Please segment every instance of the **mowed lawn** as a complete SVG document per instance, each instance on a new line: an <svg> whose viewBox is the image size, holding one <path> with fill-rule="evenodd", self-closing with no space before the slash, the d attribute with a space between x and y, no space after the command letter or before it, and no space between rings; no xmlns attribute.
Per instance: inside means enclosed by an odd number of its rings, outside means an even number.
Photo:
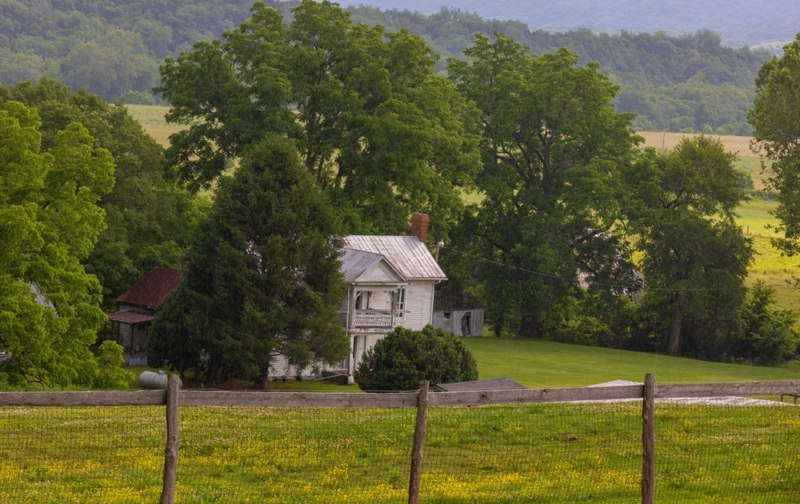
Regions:
<svg viewBox="0 0 800 504"><path fill-rule="evenodd" d="M530 388L551 388L584 386L616 380L626 380L642 382L646 373L653 373L657 383L687 383L788 380L800 380L800 365L787 365L783 367L767 367L709 362L668 356L654 353L644 353L574 345L535 340L484 337L480 338L466 338L462 340L477 360L480 379L508 377Z"/></svg>
<svg viewBox="0 0 800 504"><path fill-rule="evenodd" d="M800 380L800 362L787 364L781 367L767 367L738 364L727 364L675 357L654 353L645 353L516 338L504 338L485 337L460 339L476 358L480 379L508 377L530 388L551 388L580 387L617 380L643 381L646 373L653 373L657 383L698 383L754 381ZM345 386L309 381L270 384L271 389L281 391L301 391L355 393L361 392L356 385Z"/></svg>

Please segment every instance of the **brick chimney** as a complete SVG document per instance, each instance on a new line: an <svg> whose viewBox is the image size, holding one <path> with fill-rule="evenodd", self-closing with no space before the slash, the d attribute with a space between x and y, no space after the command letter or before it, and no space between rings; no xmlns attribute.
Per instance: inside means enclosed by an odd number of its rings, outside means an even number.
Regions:
<svg viewBox="0 0 800 504"><path fill-rule="evenodd" d="M411 235L416 236L421 243L426 243L429 218L427 214L421 213L413 213L411 217Z"/></svg>

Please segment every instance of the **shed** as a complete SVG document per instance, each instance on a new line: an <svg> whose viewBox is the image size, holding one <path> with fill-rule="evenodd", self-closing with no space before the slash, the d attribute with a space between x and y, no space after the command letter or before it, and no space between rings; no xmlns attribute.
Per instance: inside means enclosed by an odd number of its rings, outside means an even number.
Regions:
<svg viewBox="0 0 800 504"><path fill-rule="evenodd" d="M482 336L482 331L484 323L484 308L474 308L472 309L446 310L439 310L434 312L433 317L433 326L436 328L442 328L449 332L463 337Z"/></svg>
<svg viewBox="0 0 800 504"><path fill-rule="evenodd" d="M156 309L163 303L166 296L178 287L181 277L181 270L163 267L155 267L115 300L118 304L118 311L107 315L110 321L118 326L117 335L117 342L123 347L128 365L135 365L145 362L144 353L148 337L150 324L155 316Z"/></svg>

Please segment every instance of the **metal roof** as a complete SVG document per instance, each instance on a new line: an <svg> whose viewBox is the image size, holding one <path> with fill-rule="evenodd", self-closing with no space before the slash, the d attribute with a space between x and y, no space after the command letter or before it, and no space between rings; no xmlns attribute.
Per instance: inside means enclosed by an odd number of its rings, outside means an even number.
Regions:
<svg viewBox="0 0 800 504"><path fill-rule="evenodd" d="M138 311L128 310L130 311L125 311L108 314L108 320L124 324L133 324L150 321L154 320L154 315L137 312Z"/></svg>
<svg viewBox="0 0 800 504"><path fill-rule="evenodd" d="M468 391L510 390L520 390L528 388L506 377L497 378L444 384L437 384L436 388L441 391L445 392Z"/></svg>
<svg viewBox="0 0 800 504"><path fill-rule="evenodd" d="M341 269L344 274L346 283L353 283L362 275L369 271L379 262L384 261L402 278L402 276L390 262L384 258L381 254L348 248L343 248L344 253L341 257L342 266Z"/></svg>
<svg viewBox="0 0 800 504"><path fill-rule="evenodd" d="M171 292L177 288L181 278L181 272L180 270L158 266L154 268L137 282L127 291L121 295L116 300L118 303L139 306L154 309L162 304L166 296Z"/></svg>
<svg viewBox="0 0 800 504"><path fill-rule="evenodd" d="M446 276L426 247L424 243L420 242L415 236L377 236L351 235L344 238L346 248L381 254L406 280L447 280Z"/></svg>
<svg viewBox="0 0 800 504"><path fill-rule="evenodd" d="M31 291L36 297L36 302L41 305L52 309L55 313L56 309L54 305L41 291L38 284L30 282L28 285Z"/></svg>

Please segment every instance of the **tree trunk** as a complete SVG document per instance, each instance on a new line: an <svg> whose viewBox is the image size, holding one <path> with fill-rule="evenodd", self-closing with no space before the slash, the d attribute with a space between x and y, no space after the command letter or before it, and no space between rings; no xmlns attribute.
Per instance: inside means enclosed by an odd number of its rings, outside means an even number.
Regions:
<svg viewBox="0 0 800 504"><path fill-rule="evenodd" d="M680 304L674 308L671 320L667 352L669 355L674 356L678 355L680 340L680 335L682 326L683 312L683 308Z"/></svg>
<svg viewBox="0 0 800 504"><path fill-rule="evenodd" d="M526 338L537 339L541 338L541 331L540 331L537 319L532 314L527 314L522 317L520 330L519 335Z"/></svg>

